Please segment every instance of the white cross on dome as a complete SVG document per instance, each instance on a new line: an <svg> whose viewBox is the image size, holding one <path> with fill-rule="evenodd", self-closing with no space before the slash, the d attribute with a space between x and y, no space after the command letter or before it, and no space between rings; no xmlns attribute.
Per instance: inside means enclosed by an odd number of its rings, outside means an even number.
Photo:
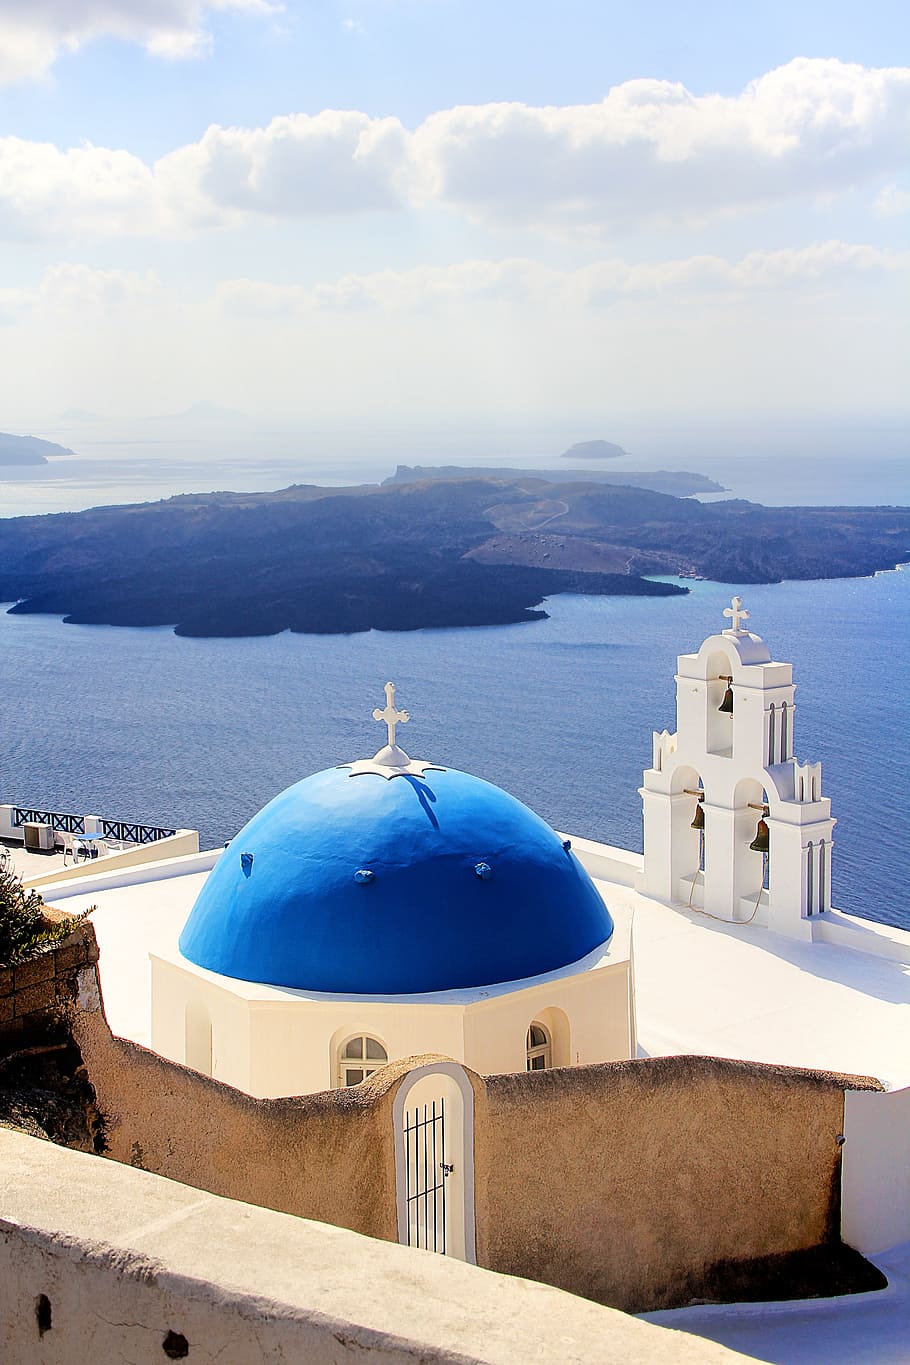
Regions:
<svg viewBox="0 0 910 1365"><path fill-rule="evenodd" d="M399 724L407 723L410 719L410 713L406 710L398 710L395 706L395 685L391 682L387 682L384 688L386 699L386 704L384 708L375 708L372 714L375 721L385 722L387 729L387 742L390 747L396 746L396 729Z"/></svg>

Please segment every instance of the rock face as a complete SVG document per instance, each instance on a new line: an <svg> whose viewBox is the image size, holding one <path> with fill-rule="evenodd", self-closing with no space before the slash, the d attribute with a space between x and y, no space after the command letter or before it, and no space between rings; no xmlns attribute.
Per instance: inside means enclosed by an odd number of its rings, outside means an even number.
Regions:
<svg viewBox="0 0 910 1365"><path fill-rule="evenodd" d="M0 466L30 466L46 464L48 456L72 455L74 452L58 444L28 435L23 436L0 432Z"/></svg>
<svg viewBox="0 0 910 1365"><path fill-rule="evenodd" d="M589 459L593 460L614 459L628 454L620 445L599 439L572 444L560 458L567 459Z"/></svg>

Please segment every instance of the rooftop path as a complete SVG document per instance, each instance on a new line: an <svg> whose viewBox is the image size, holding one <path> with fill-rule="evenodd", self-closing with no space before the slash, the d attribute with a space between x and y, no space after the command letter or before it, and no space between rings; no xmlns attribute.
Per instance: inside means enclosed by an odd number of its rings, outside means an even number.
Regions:
<svg viewBox="0 0 910 1365"><path fill-rule="evenodd" d="M892 1089L910 1085L910 934L862 922L872 943L880 940L892 953L906 944L906 962L825 943L794 941L756 926L722 924L695 911L661 905L624 885L598 880L597 885L617 920L633 915L635 988L640 1055L704 1054L875 1076ZM99 966L106 1010L113 1032L147 1045L149 1024L149 951L171 952L206 874L193 870L188 875L102 890L103 875L65 898L47 888L46 899L77 912L95 905L92 916L102 953Z"/></svg>
<svg viewBox="0 0 910 1365"><path fill-rule="evenodd" d="M873 1076L892 1089L910 1085L910 935L883 928L882 938L889 949L906 940L906 962L825 943L792 940L757 926L723 924L694 910L665 906L625 887L598 883L611 908L626 906L633 912L634 971L640 1055L703 1054Z"/></svg>

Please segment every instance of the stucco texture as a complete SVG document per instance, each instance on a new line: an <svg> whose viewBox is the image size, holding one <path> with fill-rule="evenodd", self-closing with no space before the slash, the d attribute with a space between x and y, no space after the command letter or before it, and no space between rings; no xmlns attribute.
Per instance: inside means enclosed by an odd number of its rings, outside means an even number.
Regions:
<svg viewBox="0 0 910 1365"><path fill-rule="evenodd" d="M397 1241L392 1107L395 1072L391 1067L362 1086L287 1099L259 1100L111 1035L101 1010L76 1015L73 1028L104 1118L108 1157L221 1195Z"/></svg>
<svg viewBox="0 0 910 1365"><path fill-rule="evenodd" d="M879 1088L875 1081L719 1059L680 1056L539 1073L488 1077L474 1127L478 1262L494 1269L537 1279L636 1313L710 1297L734 1266L838 1240L840 1149L836 1138L843 1133L844 1087Z"/></svg>
<svg viewBox="0 0 910 1365"><path fill-rule="evenodd" d="M647 1311L722 1295L731 1277L748 1280L748 1264L838 1241L840 1172L845 1089L880 1089L874 1080L710 1058L681 1056L485 1077L467 1071L474 1094L474 1174L477 1262L483 1267L544 1282L627 1311ZM83 988L71 1023L104 1119L108 1156L209 1192L397 1241L393 1108L397 1090L410 1070L436 1058L421 1057L390 1064L361 1086L288 1099L258 1100L110 1034L97 993Z"/></svg>

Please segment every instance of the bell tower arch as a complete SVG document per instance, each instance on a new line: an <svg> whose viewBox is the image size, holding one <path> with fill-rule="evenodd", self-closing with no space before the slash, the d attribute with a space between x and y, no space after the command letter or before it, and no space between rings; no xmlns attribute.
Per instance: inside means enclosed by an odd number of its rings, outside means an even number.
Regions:
<svg viewBox="0 0 910 1365"><path fill-rule="evenodd" d="M643 784L644 864L638 887L644 894L669 903L689 905L731 922L755 921L792 936L811 938L811 918L830 909L832 820L829 799L821 795L821 764L800 764L794 756L795 687L790 664L774 661L764 641L743 627L748 614L738 596L724 612L731 625L705 640L698 652L679 656L676 678L677 729L653 734L652 766L645 771ZM696 837L700 845L697 864L693 853Z"/></svg>

